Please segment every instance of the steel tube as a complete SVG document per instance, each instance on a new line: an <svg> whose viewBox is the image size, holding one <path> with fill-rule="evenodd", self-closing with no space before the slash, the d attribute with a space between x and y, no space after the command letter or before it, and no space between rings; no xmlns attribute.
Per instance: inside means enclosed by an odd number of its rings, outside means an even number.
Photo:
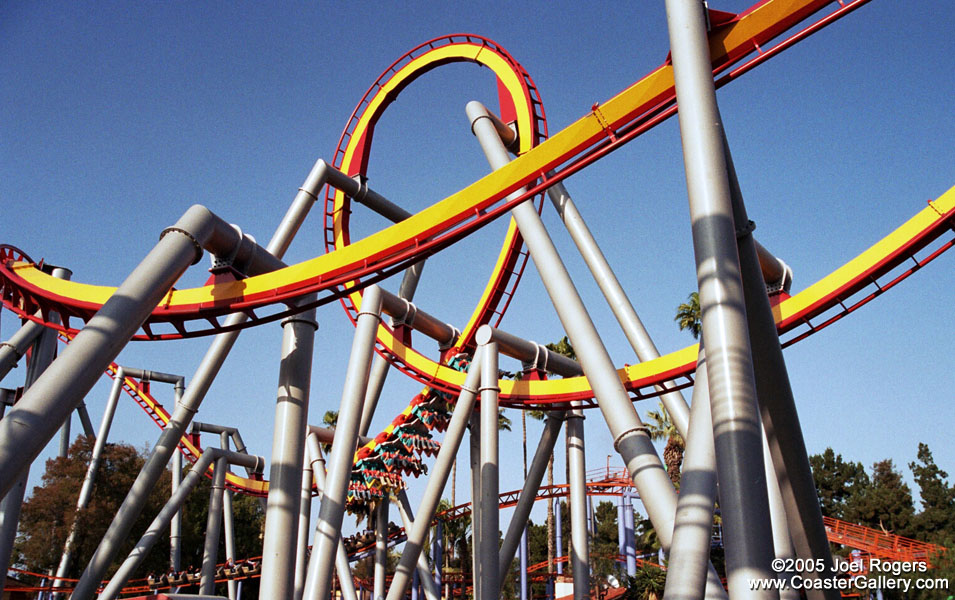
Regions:
<svg viewBox="0 0 955 600"><path fill-rule="evenodd" d="M377 329L380 320L381 302L380 287L373 285L365 289L357 319L355 334L346 374L335 437L329 459L330 466L316 526L312 555L307 576L304 597L313 600L324 599L330 593L331 573L345 508L345 503L362 410L361 404L365 395Z"/></svg>
<svg viewBox="0 0 955 600"><path fill-rule="evenodd" d="M623 457L629 472L664 547L669 547L676 504L676 493L650 440L647 429L637 414L588 313L561 260L552 241L531 202L523 202L511 211L523 236L557 314L574 347L614 441L615 448ZM479 102L470 102L467 107L472 129L479 140L492 168L499 168L508 162L508 156L487 117L487 111Z"/></svg>
<svg viewBox="0 0 955 600"><path fill-rule="evenodd" d="M312 465L309 459L309 451L306 444L305 454L303 458L303 466L301 482L301 494L299 510L298 529L295 560L293 600L301 600L302 594L304 590L305 576L307 565L306 559L309 537L312 492L314 479Z"/></svg>
<svg viewBox="0 0 955 600"><path fill-rule="evenodd" d="M188 210L135 269L50 367L0 424L0 494L5 494L20 474L36 457L65 419L75 408L129 339L142 324L179 276L201 251L197 244L215 249L233 247L236 242L234 230L203 207L194 206ZM228 229L231 236L221 229Z"/></svg>
<svg viewBox="0 0 955 600"><path fill-rule="evenodd" d="M423 589L427 600L440 600L440 592L439 588L431 574L431 566L429 565L427 556L425 552L420 552L417 562L417 568L415 572L419 583ZM405 531L409 532L413 527L415 519L406 493L403 489L398 492L398 501L396 505L398 509Z"/></svg>
<svg viewBox="0 0 955 600"><path fill-rule="evenodd" d="M620 283L563 183L559 182L547 189L548 196L578 249L639 360L645 362L658 358L660 354ZM678 390L661 394L661 400L678 432L685 438L687 434L689 415L689 408L685 399ZM664 386L655 386L658 391L664 391Z"/></svg>
<svg viewBox="0 0 955 600"><path fill-rule="evenodd" d="M454 342L460 333L457 329L424 311L419 310L407 300L382 290L382 311L398 321L407 321L411 327L443 345L448 346Z"/></svg>
<svg viewBox="0 0 955 600"><path fill-rule="evenodd" d="M568 459L569 489L569 508L571 520L571 563L573 578L574 600L584 600L590 597L590 580L588 526L588 511L586 489L586 468L584 448L584 430L583 423L584 417L582 409L573 409L567 416L566 439Z"/></svg>
<svg viewBox="0 0 955 600"><path fill-rule="evenodd" d="M0 559L0 564L5 574L11 558L16 537L17 529L26 488L28 483L30 464L29 461L18 475L10 488L0 493ZM57 334L53 329L44 329L36 336L28 336L33 338L33 349L30 360L27 366L24 384L24 397L53 363L56 354ZM56 267L51 269L51 275L59 279L69 279L72 273L66 269ZM22 398L0 423L8 425L16 418L18 407L24 402ZM0 595L2 595L6 581L5 575L0 583ZM54 322L59 322L59 316L54 313L51 317ZM55 426L50 431L51 438L56 429L56 423L51 423Z"/></svg>
<svg viewBox="0 0 955 600"><path fill-rule="evenodd" d="M707 585L707 578L716 576L709 567L709 559L714 507L717 499L716 462L709 399L707 370L704 354L701 350L698 358L683 468L672 543L670 551L664 600L694 600L701 598L722 600L728 596L716 577L716 585Z"/></svg>
<svg viewBox="0 0 955 600"><path fill-rule="evenodd" d="M241 332L237 330L216 335L192 378L189 390L177 404L168 424L160 436L155 446L73 592L71 600L91 600L98 584L118 550L118 542L126 537L142 510L149 492L155 485L178 446L180 440ZM320 159L315 164L265 249L279 262L308 213L325 181L326 163ZM224 325L228 327L244 323L248 317L240 312L226 318ZM260 266L253 265L258 271Z"/></svg>
<svg viewBox="0 0 955 600"><path fill-rule="evenodd" d="M481 519L484 513L484 504L479 501L482 489L481 482L480 455L481 421L479 411L470 415L469 440L469 462L471 477L472 518L472 540L471 547L473 598L480 599L480 589L482 585L480 574L482 564L479 558L479 548L478 543ZM475 356L484 358L481 352L476 352Z"/></svg>
<svg viewBox="0 0 955 600"><path fill-rule="evenodd" d="M235 551L235 540L233 504L233 491L224 488L222 496L222 520L224 536L225 556L225 562L229 565L234 565L236 556ZM237 581L233 578L227 579L227 592L230 600L237 600ZM224 432L220 436L220 447L225 450L229 450L229 435Z"/></svg>
<svg viewBox="0 0 955 600"><path fill-rule="evenodd" d="M551 351L536 342L525 340L519 337L488 325L482 325L475 336L476 343L480 344L492 341L496 342L501 353L546 371L566 377L573 377L583 374L580 364L574 360Z"/></svg>
<svg viewBox="0 0 955 600"><path fill-rule="evenodd" d="M667 17L686 173L702 321L703 340L705 344L725 543L728 586L734 598L779 598L774 590L751 590L749 581L774 577L770 567L773 551L753 366L737 247L721 122L716 101L703 5L693 0L666 0Z"/></svg>
<svg viewBox="0 0 955 600"><path fill-rule="evenodd" d="M90 438L94 438L95 434L85 403L81 401L80 405L77 407L76 411L80 419L83 430L85 435Z"/></svg>
<svg viewBox="0 0 955 600"><path fill-rule="evenodd" d="M474 406L480 379L482 357L481 353L477 353L471 363L439 451L417 510L417 518L409 534L385 600L399 600L403 598L417 562L417 556L423 549L430 524L445 486Z"/></svg>
<svg viewBox="0 0 955 600"><path fill-rule="evenodd" d="M756 242L751 233L740 235L738 240L743 289L747 310L749 341L752 347L756 390L764 436L761 430L760 437L766 439L774 467L788 525L796 555L822 561L825 570L805 574L809 578L819 578L822 572L832 572L833 562L800 423L770 303L762 282ZM723 142L735 224L751 231L731 153L724 137ZM823 598L834 600L840 596L837 590L806 589L810 599Z"/></svg>
<svg viewBox="0 0 955 600"><path fill-rule="evenodd" d="M17 365L19 360L25 353L30 346L46 328L41 324L33 321L26 320L13 336L0 345L0 381Z"/></svg>
<svg viewBox="0 0 955 600"><path fill-rule="evenodd" d="M176 510L171 519L170 526L170 567L175 574L181 572L181 547L182 513L181 508ZM182 457L181 453L175 452L172 458L172 472L171 495L174 495L180 486L182 479Z"/></svg>
<svg viewBox="0 0 955 600"><path fill-rule="evenodd" d="M172 517L205 474L211 464L224 455L230 464L250 467L260 473L265 461L261 457L225 451L218 448L207 448L202 454L185 477L176 493L168 500L111 579L96 600L113 600L117 597L129 578L155 544L161 538L163 530L168 527Z"/></svg>
<svg viewBox="0 0 955 600"><path fill-rule="evenodd" d="M556 571L558 575L563 574L563 561L558 560L564 556L563 551L562 528L562 512L559 498L554 498L555 525L556 549Z"/></svg>
<svg viewBox="0 0 955 600"><path fill-rule="evenodd" d="M389 503L387 498L383 498L379 502L375 509L375 542L374 565L374 579L373 583L375 600L383 600L385 593L385 584L387 560L388 523Z"/></svg>
<svg viewBox="0 0 955 600"><path fill-rule="evenodd" d="M301 314L285 319L282 323L283 333L269 482L259 598L263 599L290 598L295 594L295 562L300 511L303 466L315 332L318 328L313 308Z"/></svg>
<svg viewBox="0 0 955 600"><path fill-rule="evenodd" d="M796 558L794 552L785 512L785 506L783 502L777 477L772 461L767 439L764 430L763 435L764 466L766 477L775 558L784 560L784 564L793 564L789 561ZM780 589L780 600L800 600L800 593L798 589L790 585L785 589ZM777 571L776 576L780 579L790 580L795 572Z"/></svg>
<svg viewBox="0 0 955 600"><path fill-rule="evenodd" d="M120 395L122 391L125 374L123 367L118 367L114 379L91 455L91 459L86 472L77 501L75 509L77 513L87 507L92 497L93 487L101 460L102 452L106 444ZM59 565L56 572L54 587L61 587L62 578L66 577L71 562L75 541L79 528L79 522L75 519L66 540Z"/></svg>
<svg viewBox="0 0 955 600"><path fill-rule="evenodd" d="M344 600L358 600L347 554L342 540L339 539L335 561L336 572L339 578L340 590ZM326 481L325 462L317 436L310 432L306 439L306 445L313 474L320 498L325 487ZM302 595L304 596L304 580Z"/></svg>
<svg viewBox="0 0 955 600"><path fill-rule="evenodd" d="M200 594L211 595L215 592L215 581L217 554L222 522L223 502L223 496L225 485L225 476L228 469L228 462L226 456L221 456L216 460L213 475L213 481L211 489L201 568Z"/></svg>
<svg viewBox="0 0 955 600"><path fill-rule="evenodd" d="M546 422L517 503L514 509L509 525L500 549L499 572L504 574L508 572L523 533L526 529L529 517L549 461L559 436L560 430L564 420L562 413L552 412L547 415Z"/></svg>
<svg viewBox="0 0 955 600"><path fill-rule="evenodd" d="M481 368L480 403L481 437L480 458L480 501L482 509L478 543L479 560L481 564L481 595L477 600L495 600L499 598L500 582L498 541L499 537L499 451L498 446L499 438L498 421L499 417L498 402L498 344L493 341L479 346L478 351L483 353Z"/></svg>

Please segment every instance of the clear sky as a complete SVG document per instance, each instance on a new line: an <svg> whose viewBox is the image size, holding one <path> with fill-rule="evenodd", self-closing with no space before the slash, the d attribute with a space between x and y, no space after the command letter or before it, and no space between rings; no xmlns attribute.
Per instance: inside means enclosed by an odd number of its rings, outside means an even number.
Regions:
<svg viewBox="0 0 955 600"><path fill-rule="evenodd" d="M668 52L663 2L403 3L146 3L6 2L0 9L0 241L73 270L76 281L117 286L189 204L201 203L265 242L317 158L330 159L346 121L365 90L392 61L424 40L455 32L471 32L496 40L523 64L539 86L552 133L558 131L660 64ZM795 270L794 292L807 287L877 241L954 184L955 12L946 4L876 0L719 91L721 110L757 237ZM920 441L929 443L941 468L955 474L953 388L955 257L950 252L900 286L841 322L785 352L808 448L817 453L828 447L867 466L887 456L906 472ZM672 323L675 307L696 287L678 125L674 118L566 183L663 353L693 342ZM432 72L403 93L378 126L369 174L371 187L410 210L418 210L473 182L488 168L469 130L463 104L474 98L496 108L496 92L488 70L457 64ZM276 324L245 332L198 415L199 420L238 426L253 453L269 455L281 334ZM504 224L498 223L429 262L417 298L420 307L462 327L484 283ZM352 329L337 303L320 308L312 391L312 423L338 404ZM545 343L564 335L532 265L502 326L514 333ZM618 365L636 361L549 206L543 215ZM210 339L132 344L117 359L122 364L191 376ZM112 436L140 446L151 445L159 432L132 403L123 403ZM420 385L392 372L374 426L380 429L407 404ZM613 448L598 411L587 413L587 467L603 467ZM503 439L502 491L521 486L519 415L510 410L516 431ZM319 206L286 257L297 262L324 252ZM358 236L383 227L382 219L357 209L351 217ZM104 381L86 399L96 423L107 393ZM0 337L7 339L18 325L5 311ZM740 12L748 3L725 0L712 7ZM205 279L195 267L180 287ZM23 370L17 370L2 385L19 386ZM153 388L170 407L171 389ZM532 423L528 436L536 441L541 425ZM458 499L469 495L459 474ZM641 413L656 407L656 401L637 406Z"/></svg>

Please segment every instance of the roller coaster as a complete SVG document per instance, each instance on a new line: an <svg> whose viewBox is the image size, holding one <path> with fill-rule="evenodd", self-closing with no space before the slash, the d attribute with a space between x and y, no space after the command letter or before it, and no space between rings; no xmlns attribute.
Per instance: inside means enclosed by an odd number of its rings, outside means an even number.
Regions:
<svg viewBox="0 0 955 600"><path fill-rule="evenodd" d="M382 550L387 532L379 531L374 597L399 600L417 578L429 600L441 595L423 547L464 430L471 430L475 598L496 598L520 540L560 429L566 428L569 462L568 500L573 538L571 557L574 600L590 597L582 411L599 409L626 465L625 487L636 489L669 557L668 598L728 597L708 559L709 531L719 482L730 598L759 596L745 581L788 576L769 569L772 558L798 556L833 566L829 540L875 553L882 542L846 525L822 520L781 351L852 313L934 260L955 244L955 188L946 191L868 250L798 293L792 293L790 268L754 239L716 107L715 91L867 2L849 0L820 18L823 0L766 0L737 15L702 8L695 2L667 1L672 53L662 66L551 136L540 95L528 72L501 46L479 35L458 34L432 39L404 54L377 77L352 113L330 161L317 160L269 244L263 246L201 205L190 208L119 287L71 282L68 269L47 265L12 245L0 245L0 301L23 321L20 331L0 345L0 377L27 355L25 385L4 392L5 413L0 421L0 492L4 497L0 558L8 562L28 468L104 372L115 381L110 407L124 391L163 431L109 530L75 586L63 585L71 549L66 547L54 591L78 600L116 598L161 531L174 526L178 507L201 473L213 478L214 488L262 497L267 515L261 566L261 598L327 599L336 573L343 598L357 598L340 538L344 511L366 514L384 528L390 504L397 505L404 522L405 551L386 591ZM566 190L563 181L677 114L684 143L702 314L702 343L660 356ZM483 65L497 77L499 115L474 102L467 106L471 127L492 167L492 173L414 215L369 187L365 178L376 124L402 91L431 70L460 62ZM281 321L283 348L269 481L263 475L266 459L249 454L234 428L192 419L242 329ZM511 218L490 276L469 319L459 329L412 301L424 261L508 214ZM339 300L356 329L336 428L307 424L315 309ZM615 368L540 219L549 196L641 362ZM498 406L547 411L546 427L523 489L512 498L516 509L500 546L498 470ZM530 257L579 358L570 359L499 329ZM205 336L214 341L186 387L182 377L123 367L114 362L127 341L179 340ZM632 402L659 396L687 444L686 473L678 498ZM160 473L183 456L195 466L114 577L102 581ZM391 366L425 386L382 432L368 435L386 373ZM324 199L325 254L291 265L281 260L312 206ZM228 493L214 494L200 580L201 598L215 594L218 538ZM394 223L381 231L352 240L353 205L363 205ZM212 273L204 286L176 290L177 279L207 251L214 256ZM171 411L151 394L149 381L179 382ZM420 506L413 512L404 491L410 480L429 472ZM499 354L522 361L522 377L500 378ZM321 497L309 558L310 503ZM441 355L430 358L414 339L437 340ZM394 295L377 284L403 273L401 289ZM838 589L819 589L807 595L835 599ZM219 447L201 445L201 433L215 434ZM111 413L96 436L105 443ZM320 442L331 447L326 465ZM693 386L692 403L680 392ZM56 339L65 346L54 361Z"/></svg>

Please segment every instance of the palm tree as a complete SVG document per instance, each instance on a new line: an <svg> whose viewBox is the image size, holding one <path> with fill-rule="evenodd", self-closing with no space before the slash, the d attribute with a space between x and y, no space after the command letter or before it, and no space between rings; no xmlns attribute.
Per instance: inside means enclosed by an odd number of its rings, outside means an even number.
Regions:
<svg viewBox="0 0 955 600"><path fill-rule="evenodd" d="M698 292L692 292L688 297L688 302L680 304L677 308L677 312L674 319L678 324L680 330L689 330L695 339L699 339L701 331L701 313Z"/></svg>
<svg viewBox="0 0 955 600"><path fill-rule="evenodd" d="M667 443L663 455L669 477L675 486L679 486L680 478L680 469L682 464L685 447L685 441L677 430L662 402L659 403L659 411L648 411L647 415L649 420L648 426L650 438L655 441L666 439Z"/></svg>

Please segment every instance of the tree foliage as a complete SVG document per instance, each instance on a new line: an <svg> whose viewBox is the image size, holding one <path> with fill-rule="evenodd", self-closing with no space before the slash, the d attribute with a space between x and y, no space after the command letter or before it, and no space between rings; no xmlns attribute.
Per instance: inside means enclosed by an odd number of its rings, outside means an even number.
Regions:
<svg viewBox="0 0 955 600"><path fill-rule="evenodd" d="M106 444L89 507L77 513L75 509L81 485L91 457L93 441L82 434L72 445L66 458L57 458L47 461L41 485L36 487L22 509L17 547L18 563L33 572L56 570L68 532L75 519L80 521L72 565L66 576L78 577L91 557L144 463L145 455L128 444ZM183 568L198 568L201 563L211 486L209 478L203 478L184 504L181 545ZM233 505L237 559L260 555L264 515L258 499L235 494ZM125 540L107 574L112 575L170 496L171 475L167 470L152 491L142 514ZM149 573L163 573L169 568L169 535L167 529L133 577L142 577ZM219 561L225 560L224 541L220 538Z"/></svg>
<svg viewBox="0 0 955 600"><path fill-rule="evenodd" d="M674 319L677 323L681 331L688 330L695 339L699 339L702 330L701 317L701 312L698 292L691 292L688 297L688 301L679 305Z"/></svg>

